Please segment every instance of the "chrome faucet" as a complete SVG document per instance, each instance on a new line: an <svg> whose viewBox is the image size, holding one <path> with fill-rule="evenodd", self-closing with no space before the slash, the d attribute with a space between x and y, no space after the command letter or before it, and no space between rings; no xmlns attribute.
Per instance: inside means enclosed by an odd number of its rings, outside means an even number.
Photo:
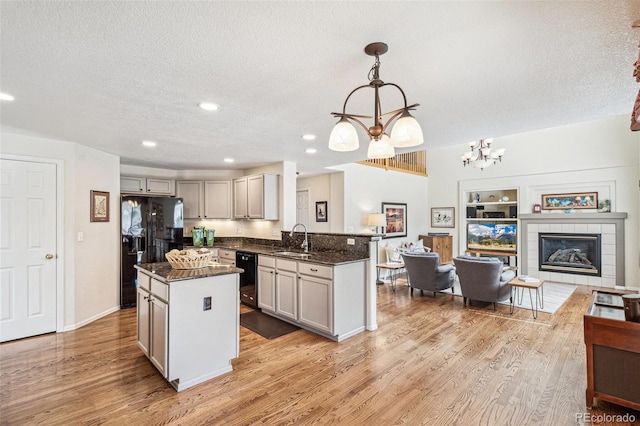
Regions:
<svg viewBox="0 0 640 426"><path fill-rule="evenodd" d="M293 236L294 231L298 225L302 226L304 229L305 236L301 248L303 248L305 253L308 253L308 237L306 225L302 223L296 223L293 227L290 233L290 237L294 237Z"/></svg>

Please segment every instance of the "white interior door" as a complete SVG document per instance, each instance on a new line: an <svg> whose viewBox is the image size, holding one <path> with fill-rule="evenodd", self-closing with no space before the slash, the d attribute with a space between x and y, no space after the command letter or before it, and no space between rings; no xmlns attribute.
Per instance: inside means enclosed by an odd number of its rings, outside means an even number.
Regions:
<svg viewBox="0 0 640 426"><path fill-rule="evenodd" d="M57 265L56 246L56 165L52 164L0 159L0 341L7 341L50 332L56 331L56 269Z"/></svg>
<svg viewBox="0 0 640 426"><path fill-rule="evenodd" d="M306 189L302 190L298 190L296 194L296 223L303 223L309 230L309 191Z"/></svg>

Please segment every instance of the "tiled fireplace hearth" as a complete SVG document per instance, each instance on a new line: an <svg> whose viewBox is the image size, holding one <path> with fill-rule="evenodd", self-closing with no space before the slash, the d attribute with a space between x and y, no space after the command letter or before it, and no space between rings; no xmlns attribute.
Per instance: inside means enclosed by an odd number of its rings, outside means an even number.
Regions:
<svg viewBox="0 0 640 426"><path fill-rule="evenodd" d="M552 213L550 214L525 214L520 216L521 226L521 244L520 248L521 274L528 275L551 281L566 283L608 287L624 286L624 223L627 213L578 213L568 214ZM573 271L569 267L566 271L561 267L549 267L543 264L548 263L548 258L540 260L540 253L546 252L539 247L541 236L566 236L577 241L583 237L588 240L592 236L597 236L596 240L599 247L596 247L598 267L598 273L579 272ZM580 257L585 250L583 246L579 241L577 246L583 250L576 251ZM571 252L572 246L565 246L567 252Z"/></svg>

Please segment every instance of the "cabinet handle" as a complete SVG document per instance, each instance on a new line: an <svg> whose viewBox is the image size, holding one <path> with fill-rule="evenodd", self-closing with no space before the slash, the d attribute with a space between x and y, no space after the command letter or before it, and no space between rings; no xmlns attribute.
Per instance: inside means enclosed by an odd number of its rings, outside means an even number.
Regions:
<svg viewBox="0 0 640 426"><path fill-rule="evenodd" d="M144 295L143 300L146 300L150 298L147 296L145 296Z"/></svg>
<svg viewBox="0 0 640 426"><path fill-rule="evenodd" d="M318 269L311 268L309 269L313 272L318 272Z"/></svg>

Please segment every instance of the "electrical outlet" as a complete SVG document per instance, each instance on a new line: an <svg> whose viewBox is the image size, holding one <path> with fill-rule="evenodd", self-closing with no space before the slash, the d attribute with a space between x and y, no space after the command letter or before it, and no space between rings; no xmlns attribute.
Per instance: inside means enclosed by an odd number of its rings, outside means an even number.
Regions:
<svg viewBox="0 0 640 426"><path fill-rule="evenodd" d="M210 297L204 297L203 302L203 311L211 310L212 306L212 297L208 296Z"/></svg>
<svg viewBox="0 0 640 426"><path fill-rule="evenodd" d="M347 240L347 244L350 245L355 245L355 239L351 238L348 238Z"/></svg>
<svg viewBox="0 0 640 426"><path fill-rule="evenodd" d="M83 242L84 240L84 236L83 232L78 232L77 235L77 241L79 242Z"/></svg>
<svg viewBox="0 0 640 426"><path fill-rule="evenodd" d="M281 232L279 229L275 228L273 228L272 231L272 236L280 236Z"/></svg>
<svg viewBox="0 0 640 426"><path fill-rule="evenodd" d="M243 228L241 227L236 227L236 234L242 234L243 232Z"/></svg>

